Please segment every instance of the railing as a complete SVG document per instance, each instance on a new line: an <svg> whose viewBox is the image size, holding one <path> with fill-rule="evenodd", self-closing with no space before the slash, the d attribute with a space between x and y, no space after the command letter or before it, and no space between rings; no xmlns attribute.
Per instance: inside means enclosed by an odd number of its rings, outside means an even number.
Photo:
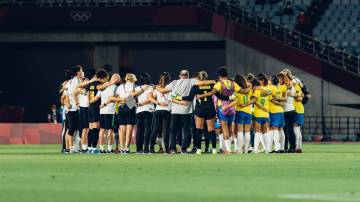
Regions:
<svg viewBox="0 0 360 202"><path fill-rule="evenodd" d="M231 20L246 26L262 33L266 36L283 43L289 46L303 51L321 60L331 64L343 70L355 75L360 76L360 56L356 56L341 49L330 45L295 30L290 29L285 25L275 23L268 19L263 18L253 13L238 5L235 0L0 0L0 5L11 6L94 6L148 6L171 5L187 5L194 6L222 15Z"/></svg>
<svg viewBox="0 0 360 202"><path fill-rule="evenodd" d="M349 141L354 140L360 141L360 117L340 117L336 116L332 117L328 116L320 117L322 116L305 116L305 122L303 128L303 132L304 136L310 136L311 139L315 136L321 136L325 140L333 140L335 139L340 140L345 140Z"/></svg>

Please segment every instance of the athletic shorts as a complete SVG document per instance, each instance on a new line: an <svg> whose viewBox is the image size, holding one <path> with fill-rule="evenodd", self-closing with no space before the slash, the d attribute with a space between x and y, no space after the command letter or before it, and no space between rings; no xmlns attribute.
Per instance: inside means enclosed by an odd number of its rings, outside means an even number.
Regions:
<svg viewBox="0 0 360 202"><path fill-rule="evenodd" d="M79 130L79 112L77 111L70 111L67 113L68 127L68 134L72 136L76 130Z"/></svg>
<svg viewBox="0 0 360 202"><path fill-rule="evenodd" d="M259 117L255 117L254 121L260 124L261 125L265 125L263 124L269 123L269 118Z"/></svg>
<svg viewBox="0 0 360 202"><path fill-rule="evenodd" d="M242 111L238 111L237 113L236 111L235 119L235 123L238 124L245 124L247 125L252 123L252 114L248 114L248 113Z"/></svg>
<svg viewBox="0 0 360 202"><path fill-rule="evenodd" d="M103 129L110 130L108 129L113 129L114 121L114 115L112 114L100 114L100 128Z"/></svg>
<svg viewBox="0 0 360 202"><path fill-rule="evenodd" d="M220 122L221 121L217 118L214 124L214 128L216 129L220 129L221 127Z"/></svg>
<svg viewBox="0 0 360 202"><path fill-rule="evenodd" d="M214 118L215 118L216 114L215 108L212 105L211 107L205 106L196 106L195 110L194 115L200 118L202 118L206 120L210 120Z"/></svg>
<svg viewBox="0 0 360 202"><path fill-rule="evenodd" d="M118 117L119 125L135 125L136 123L136 110L134 106L131 110L126 106L119 106L118 113Z"/></svg>
<svg viewBox="0 0 360 202"><path fill-rule="evenodd" d="M101 121L100 120L100 108L97 106L91 106L93 107L89 107L89 123L93 123Z"/></svg>
<svg viewBox="0 0 360 202"><path fill-rule="evenodd" d="M80 127L81 129L88 128L89 128L89 112L88 107L80 107Z"/></svg>
<svg viewBox="0 0 360 202"><path fill-rule="evenodd" d="M270 126L275 127L284 127L285 124L284 113L270 113Z"/></svg>
<svg viewBox="0 0 360 202"><path fill-rule="evenodd" d="M296 113L295 118L295 119L294 123L300 126L303 126L304 124L304 114L300 113Z"/></svg>
<svg viewBox="0 0 360 202"><path fill-rule="evenodd" d="M229 124L233 122L234 120L235 115L225 115L223 114L221 109L218 109L218 118L221 122L222 121L229 123Z"/></svg>

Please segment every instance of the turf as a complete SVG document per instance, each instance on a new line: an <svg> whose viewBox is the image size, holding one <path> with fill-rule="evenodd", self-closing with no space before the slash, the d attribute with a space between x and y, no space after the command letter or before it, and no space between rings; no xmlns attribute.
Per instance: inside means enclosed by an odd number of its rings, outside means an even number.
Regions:
<svg viewBox="0 0 360 202"><path fill-rule="evenodd" d="M360 201L360 145L316 145L308 144L304 146L305 154L292 154L204 155L164 155L160 154L148 155L93 155L85 154L69 155L59 154L59 145L42 145L28 146L0 145L0 201L19 201L23 202L42 201L56 202L61 201L107 201L167 201L171 202L176 201L267 201Z"/></svg>

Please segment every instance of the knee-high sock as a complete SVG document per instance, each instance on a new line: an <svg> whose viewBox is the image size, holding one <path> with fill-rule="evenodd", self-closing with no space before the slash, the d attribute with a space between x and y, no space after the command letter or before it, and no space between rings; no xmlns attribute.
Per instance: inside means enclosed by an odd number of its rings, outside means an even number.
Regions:
<svg viewBox="0 0 360 202"><path fill-rule="evenodd" d="M88 148L91 149L92 147L92 143L93 133L93 129L89 129L88 136Z"/></svg>
<svg viewBox="0 0 360 202"><path fill-rule="evenodd" d="M233 138L234 144L234 151L235 153L238 152L239 148L238 142L238 138L236 137Z"/></svg>
<svg viewBox="0 0 360 202"><path fill-rule="evenodd" d="M264 137L265 136L261 135L261 132L259 138L260 145L262 145L262 150L266 150L265 149Z"/></svg>
<svg viewBox="0 0 360 202"><path fill-rule="evenodd" d="M250 141L251 137L250 136L250 132L245 132L244 145L244 152L247 153L248 153L249 145L250 145Z"/></svg>
<svg viewBox="0 0 360 202"><path fill-rule="evenodd" d="M260 140L261 136L262 136L260 132L255 132L254 141L254 152L257 153L259 152L259 148Z"/></svg>
<svg viewBox="0 0 360 202"><path fill-rule="evenodd" d="M266 153L270 153L271 152L272 140L271 136L272 130L271 132L267 132L263 134L265 147L265 151Z"/></svg>
<svg viewBox="0 0 360 202"><path fill-rule="evenodd" d="M225 150L224 138L223 134L220 134L219 137L219 148L223 150Z"/></svg>
<svg viewBox="0 0 360 202"><path fill-rule="evenodd" d="M225 148L226 151L229 152L231 151L231 139L229 138L224 140Z"/></svg>
<svg viewBox="0 0 360 202"><path fill-rule="evenodd" d="M215 149L216 149L216 136L215 131L210 131L211 132L208 132L209 137L210 135L210 141L212 145L212 148Z"/></svg>
<svg viewBox="0 0 360 202"><path fill-rule="evenodd" d="M279 137L280 141L280 150L285 150L285 134L283 129L282 127L279 131L279 135L280 139Z"/></svg>
<svg viewBox="0 0 360 202"><path fill-rule="evenodd" d="M296 149L300 149L301 147L302 136L300 128L300 126L294 126L294 131L296 139Z"/></svg>
<svg viewBox="0 0 360 202"><path fill-rule="evenodd" d="M239 132L237 133L238 147L238 151L239 153L243 153L244 141L244 134L243 132Z"/></svg>
<svg viewBox="0 0 360 202"><path fill-rule="evenodd" d="M94 128L93 131L92 148L93 146L94 150L97 146L99 138L99 129L98 128Z"/></svg>
<svg viewBox="0 0 360 202"><path fill-rule="evenodd" d="M280 149L280 145L281 147L280 143L279 134L279 130L273 130L273 139L275 151L279 151Z"/></svg>

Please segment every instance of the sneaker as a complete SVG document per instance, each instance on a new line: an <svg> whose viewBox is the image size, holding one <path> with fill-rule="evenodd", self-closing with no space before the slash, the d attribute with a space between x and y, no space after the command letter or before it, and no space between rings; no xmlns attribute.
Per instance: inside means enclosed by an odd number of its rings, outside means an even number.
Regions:
<svg viewBox="0 0 360 202"><path fill-rule="evenodd" d="M65 149L64 152L64 154L69 154L70 152L70 150L69 149Z"/></svg>
<svg viewBox="0 0 360 202"><path fill-rule="evenodd" d="M81 150L81 153L88 153L88 149L84 150Z"/></svg>
<svg viewBox="0 0 360 202"><path fill-rule="evenodd" d="M212 154L217 154L217 151L214 147L212 150Z"/></svg>
<svg viewBox="0 0 360 202"><path fill-rule="evenodd" d="M169 154L176 154L175 150L171 150L170 149Z"/></svg>
<svg viewBox="0 0 360 202"><path fill-rule="evenodd" d="M209 153L209 149L207 148L205 148L204 153Z"/></svg>
<svg viewBox="0 0 360 202"><path fill-rule="evenodd" d="M161 147L158 152L159 153L164 153L165 152L163 148Z"/></svg>
<svg viewBox="0 0 360 202"><path fill-rule="evenodd" d="M130 154L130 150L128 149L127 148L124 152L126 153L124 154Z"/></svg>
<svg viewBox="0 0 360 202"><path fill-rule="evenodd" d="M100 154L106 154L106 151L104 150L100 150Z"/></svg>
<svg viewBox="0 0 360 202"><path fill-rule="evenodd" d="M143 153L146 154L150 153L149 152L149 149L147 148L145 148Z"/></svg>
<svg viewBox="0 0 360 202"><path fill-rule="evenodd" d="M154 154L155 152L155 150L154 149L150 149L149 152L150 154Z"/></svg>
<svg viewBox="0 0 360 202"><path fill-rule="evenodd" d="M187 154L189 153L185 150L183 150L182 149L181 154Z"/></svg>
<svg viewBox="0 0 360 202"><path fill-rule="evenodd" d="M111 150L107 150L107 153L110 154L114 154L115 152L112 148Z"/></svg>
<svg viewBox="0 0 360 202"><path fill-rule="evenodd" d="M194 147L195 148L191 148L193 149L189 152L186 153L194 154L198 152L197 151L198 149ZM184 150L183 149L183 151L184 151Z"/></svg>
<svg viewBox="0 0 360 202"><path fill-rule="evenodd" d="M196 154L201 154L202 153L201 149L197 149Z"/></svg>

